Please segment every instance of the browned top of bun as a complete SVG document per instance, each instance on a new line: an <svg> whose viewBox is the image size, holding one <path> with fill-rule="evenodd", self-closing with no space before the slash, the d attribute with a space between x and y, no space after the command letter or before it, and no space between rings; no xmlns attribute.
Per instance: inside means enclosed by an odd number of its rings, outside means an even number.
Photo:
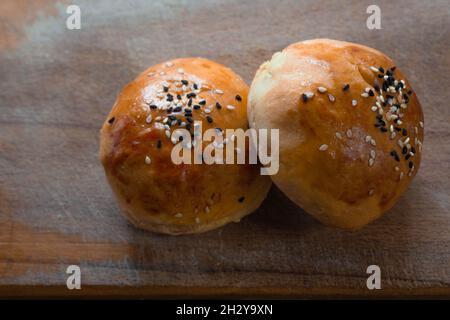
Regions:
<svg viewBox="0 0 450 320"><path fill-rule="evenodd" d="M240 165L174 164L171 160L171 153L174 143L166 136L166 132L182 127L193 131L193 121L202 121L203 130L210 128L232 129L248 127L246 108L248 88L242 79L229 69L221 65L203 58L182 58L162 63L149 68L123 89L102 128L100 156L109 180L122 208L134 224L147 229L169 233L183 233L203 231L239 218L250 209L255 209L257 195L261 188L252 188L253 184L260 179L258 166L250 165ZM191 109L191 115L177 108L178 101ZM212 142L203 142L204 146Z"/></svg>
<svg viewBox="0 0 450 320"><path fill-rule="evenodd" d="M423 138L423 116L420 104L406 77L390 58L378 51L358 44L324 39L320 39L292 44L260 67L252 84L249 99L249 119L251 126L258 128L280 128L280 171L273 179L288 196L322 221L329 224L352 229L360 227L379 216L393 205L417 172L421 157L420 151ZM398 101L398 112L390 112L392 106L387 101L386 87L382 92L386 102L378 101L383 113L377 105L377 99L384 84L386 72L391 75L387 81L400 81L392 86L397 88L396 93L388 93L397 99L399 86L403 86L401 97L408 101L404 105ZM402 144L408 145L406 155L398 140L405 141L408 137L410 142ZM396 123L396 115L402 122Z"/></svg>

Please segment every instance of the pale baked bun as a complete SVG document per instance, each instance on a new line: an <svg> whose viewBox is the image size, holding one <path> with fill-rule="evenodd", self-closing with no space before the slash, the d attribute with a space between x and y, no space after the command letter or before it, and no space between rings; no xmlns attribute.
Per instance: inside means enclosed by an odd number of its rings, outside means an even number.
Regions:
<svg viewBox="0 0 450 320"><path fill-rule="evenodd" d="M271 60L261 65L251 85L248 110L250 126L256 128L278 128L280 132L280 164L279 173L271 178L285 194L307 212L326 224L347 229L358 229L379 217L393 206L411 182L420 167L422 141L424 135L422 110L414 91L405 77L393 61L381 52L358 44L324 39L318 39L293 44L273 55ZM388 93L385 83L395 88ZM392 96L395 100L388 99L388 95Z"/></svg>
<svg viewBox="0 0 450 320"><path fill-rule="evenodd" d="M106 120L101 131L100 157L110 184L126 217L137 227L155 232L173 234L199 233L216 228L230 222L237 222L243 217L258 208L268 192L271 182L270 178L260 175L260 165L238 164L174 164L171 160L171 154L174 143L165 135L181 127L188 128L192 133L194 121L202 121L203 131L209 128L234 129L241 128L246 130L248 126L246 107L247 103L248 87L242 79L231 70L217 63L201 58L186 58L168 61L149 68L123 89ZM204 147L212 142L203 142Z"/></svg>

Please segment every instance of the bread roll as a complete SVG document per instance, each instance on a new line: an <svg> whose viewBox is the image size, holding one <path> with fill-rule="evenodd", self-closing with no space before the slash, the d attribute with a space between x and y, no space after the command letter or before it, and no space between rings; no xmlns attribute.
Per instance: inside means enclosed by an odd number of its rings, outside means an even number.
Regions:
<svg viewBox="0 0 450 320"><path fill-rule="evenodd" d="M165 62L149 68L123 89L101 129L100 158L109 182L126 217L136 226L143 229L161 233L174 234L198 233L217 228L232 221L237 222L243 217L258 208L268 192L271 182L270 178L260 175L260 166L247 164L174 164L171 159L171 153L175 143L171 135L176 128L184 128L192 132L195 121L201 121L203 130L211 128L229 129L248 128L246 107L247 103L248 86L231 70L217 63L201 58L185 58ZM212 143L204 141L204 145Z"/></svg>
<svg viewBox="0 0 450 320"><path fill-rule="evenodd" d="M357 44L326 39L318 39L293 44L273 55L272 59L260 66L250 88L248 113L251 128L278 128L280 132L280 164L279 173L271 178L285 194L307 212L325 224L351 230L357 229L378 218L393 206L411 182L420 166L422 144L424 136L423 115L418 99L408 80L391 59L379 51Z"/></svg>

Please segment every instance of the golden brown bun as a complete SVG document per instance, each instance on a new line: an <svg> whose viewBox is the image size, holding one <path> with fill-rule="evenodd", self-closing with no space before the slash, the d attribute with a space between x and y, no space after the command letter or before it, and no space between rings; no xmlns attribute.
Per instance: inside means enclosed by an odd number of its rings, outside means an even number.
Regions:
<svg viewBox="0 0 450 320"><path fill-rule="evenodd" d="M100 157L110 184L125 215L137 227L156 232L171 234L199 233L219 227L232 221L237 222L244 216L258 208L268 192L271 182L267 176L261 176L259 165L217 164L185 164L175 165L171 160L171 152L174 145L167 136L162 121L169 115L168 111L154 107L168 106L178 102L177 94L182 95L183 109L189 101L186 95L192 92L197 93L190 108L192 112L192 119L202 121L203 131L209 128L233 129L237 128L248 129L246 108L248 88L244 81L231 70L217 63L201 58L185 58L165 62L149 68L123 89L103 126L101 132ZM174 109L171 114L188 124L185 113ZM180 127L178 123L169 128L170 132ZM227 110L226 105L235 105L235 110ZM167 101L167 94L173 95L173 102ZM182 80L189 81L184 92ZM197 104L202 99L207 100L205 105ZM211 106L211 112L208 114L203 111ZM147 116L152 115L152 120L148 124ZM221 109L215 106L216 102L220 102ZM164 86L169 86L168 92L164 92ZM199 105L201 109L194 109L193 105ZM213 122L206 121L209 115ZM212 143L203 141L203 146ZM202 85L195 88L193 83Z"/></svg>
<svg viewBox="0 0 450 320"><path fill-rule="evenodd" d="M323 223L347 229L358 229L379 217L393 206L408 186L419 168L421 156L421 144L423 140L423 114L418 100L408 81L398 68L393 71L394 78L399 81L403 79L406 85L402 91L410 102L398 109L401 116L401 123L394 123L395 113L388 102L385 107L381 101L382 118L376 119L381 109L375 104L380 92L373 87L377 82L381 88L385 78L379 78L380 71L373 70L372 66L384 68L384 72L395 66L394 62L381 52L358 44L324 39L319 39L293 44L273 56L271 60L261 65L250 87L248 113L251 128L280 128L280 166L278 174L271 177L277 186L292 200ZM414 152L414 156L406 160L398 141L405 141L409 137L406 153ZM363 96L367 87L371 90L367 93L368 97ZM386 102L386 90L382 90ZM354 99L358 105L351 104ZM397 99L398 93L392 93ZM348 84L350 88L343 89Z"/></svg>

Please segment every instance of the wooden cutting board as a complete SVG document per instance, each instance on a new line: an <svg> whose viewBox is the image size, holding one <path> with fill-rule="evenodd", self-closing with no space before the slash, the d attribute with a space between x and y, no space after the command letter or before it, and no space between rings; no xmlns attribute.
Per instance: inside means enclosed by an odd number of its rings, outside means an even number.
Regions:
<svg viewBox="0 0 450 320"><path fill-rule="evenodd" d="M450 89L450 8L447 0L425 1L417 0L377 1L381 11L381 30L369 30L366 26L368 4L358 1L223 1L72 1L81 8L81 30L66 29L67 2L2 0L0 7L0 296L274 296L278 297L429 296L450 296ZM173 237L143 232L129 225L118 210L98 159L99 129L120 89L148 66L175 57L202 56L230 66L249 83L259 64L290 43L317 37L326 37L357 42L382 50L393 58L413 83L424 109L426 127L422 167L408 191L386 216L357 232L346 232L322 226L293 204L274 186L260 209L241 222L201 235ZM66 287L68 265L80 265L82 289L69 291ZM381 290L367 290L368 265L378 265L381 269Z"/></svg>

